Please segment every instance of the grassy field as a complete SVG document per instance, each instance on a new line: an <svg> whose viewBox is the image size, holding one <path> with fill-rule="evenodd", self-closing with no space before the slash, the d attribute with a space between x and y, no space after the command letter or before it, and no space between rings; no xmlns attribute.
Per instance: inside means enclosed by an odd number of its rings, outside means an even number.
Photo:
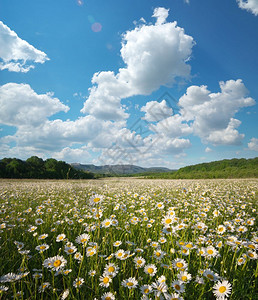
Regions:
<svg viewBox="0 0 258 300"><path fill-rule="evenodd" d="M0 299L162 299L194 299L257 299L258 283L257 251L258 247L257 208L258 179L240 180L154 180L113 178L104 180L71 181L0 180L0 251Z"/></svg>

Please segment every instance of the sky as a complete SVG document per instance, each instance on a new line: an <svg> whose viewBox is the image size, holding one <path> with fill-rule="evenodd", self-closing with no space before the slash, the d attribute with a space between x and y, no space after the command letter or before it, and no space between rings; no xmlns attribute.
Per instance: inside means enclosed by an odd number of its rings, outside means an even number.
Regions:
<svg viewBox="0 0 258 300"><path fill-rule="evenodd" d="M50 157L72 163L103 165L110 164L133 164L145 167L160 166L175 169L188 165L230 158L252 158L257 156L258 148L258 70L258 0L218 0L214 1L200 0L118 0L0 0L0 159L7 157L16 157L24 160L34 155L46 159Z"/></svg>

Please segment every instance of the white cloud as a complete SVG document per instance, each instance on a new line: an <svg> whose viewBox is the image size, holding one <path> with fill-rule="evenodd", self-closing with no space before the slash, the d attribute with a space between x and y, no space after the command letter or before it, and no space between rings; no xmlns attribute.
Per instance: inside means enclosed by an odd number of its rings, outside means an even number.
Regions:
<svg viewBox="0 0 258 300"><path fill-rule="evenodd" d="M157 123L157 125L153 125L150 129L158 133L159 134L163 134L167 137L170 138L174 138L191 134L193 132L193 128L185 122L183 118L178 114L176 114Z"/></svg>
<svg viewBox="0 0 258 300"><path fill-rule="evenodd" d="M67 112L69 109L69 107L60 102L58 98L53 98L53 94L49 93L39 95L27 84L8 83L0 87L0 123L12 126L24 126L26 125L37 126L46 120L46 118L58 112L62 111Z"/></svg>
<svg viewBox="0 0 258 300"><path fill-rule="evenodd" d="M173 111L167 104L166 100L162 100L161 102L155 101L150 101L146 103L146 105L141 108L141 111L146 113L145 114L144 119L149 122L155 122L160 121L167 118L172 115Z"/></svg>
<svg viewBox="0 0 258 300"><path fill-rule="evenodd" d="M155 25L160 25L165 23L167 18L169 14L169 9L166 9L162 7L157 7L159 8L155 8L152 17L155 17L157 19Z"/></svg>
<svg viewBox="0 0 258 300"><path fill-rule="evenodd" d="M186 62L190 57L194 43L192 37L185 34L183 28L178 27L176 22L164 23L169 10L162 8L158 8L153 12L157 20L156 25L150 25L142 24L133 30L126 32L123 36L121 52L121 56L126 66L125 68L121 68L116 75L110 71L97 73L93 76L92 81L93 87L89 89L90 94L81 111L86 114L90 114L102 120L122 120L129 117L125 110L121 105L121 99L130 97L136 95L147 95L156 90L162 85L173 84L178 77L188 78L190 74L190 67Z"/></svg>
<svg viewBox="0 0 258 300"><path fill-rule="evenodd" d="M220 144L229 145L241 145L241 143L245 135L244 134L240 134L235 128L239 127L240 123L242 122L236 119L232 118L231 118L229 123L227 127L225 129L217 130L212 131L206 138L207 141L212 143L216 145L222 145Z"/></svg>
<svg viewBox="0 0 258 300"><path fill-rule="evenodd" d="M0 46L1 44L0 53L0 59L3 61L0 61L0 70L8 69L8 71L19 72L27 72L35 66L31 62L38 63L43 63L49 59L45 53L37 49L31 45L26 41L18 37L18 35L7 26L0 21Z"/></svg>
<svg viewBox="0 0 258 300"><path fill-rule="evenodd" d="M60 151L58 152L54 152L52 155L52 157L58 160L66 161L68 163L78 163L85 164L90 163L92 159L90 154L89 153L89 149L86 147L88 146L83 146L79 148L72 148L66 147Z"/></svg>
<svg viewBox="0 0 258 300"><path fill-rule="evenodd" d="M252 138L248 144L248 148L253 151L258 151L258 138Z"/></svg>
<svg viewBox="0 0 258 300"><path fill-rule="evenodd" d="M241 0L237 0L237 2L240 8L243 9L244 9L251 12L252 13L256 16L258 16L258 1L256 0L245 0L247 1Z"/></svg>
<svg viewBox="0 0 258 300"><path fill-rule="evenodd" d="M205 152L208 153L213 151L211 148L207 147L206 146Z"/></svg>
<svg viewBox="0 0 258 300"><path fill-rule="evenodd" d="M179 103L181 107L180 112L183 118L188 121L193 120L193 129L195 134L199 136L205 141L215 144L230 144L234 145L240 143L244 136L243 134L239 134L235 128L239 126L241 122L233 118L240 108L255 105L255 100L247 96L248 92L241 79L237 80L229 80L225 82L220 82L221 92L215 93L211 93L206 86L192 86L187 89L186 93L180 98Z"/></svg>

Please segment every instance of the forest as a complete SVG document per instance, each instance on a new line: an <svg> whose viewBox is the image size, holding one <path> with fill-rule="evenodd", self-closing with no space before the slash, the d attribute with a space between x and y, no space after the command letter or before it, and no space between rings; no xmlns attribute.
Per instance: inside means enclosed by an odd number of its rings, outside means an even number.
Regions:
<svg viewBox="0 0 258 300"><path fill-rule="evenodd" d="M6 178L29 179L94 179L94 174L90 172L86 172L77 170L70 165L63 161L59 161L55 159L51 158L44 160L36 156L32 156L25 161L15 158L5 158L0 161L0 178Z"/></svg>

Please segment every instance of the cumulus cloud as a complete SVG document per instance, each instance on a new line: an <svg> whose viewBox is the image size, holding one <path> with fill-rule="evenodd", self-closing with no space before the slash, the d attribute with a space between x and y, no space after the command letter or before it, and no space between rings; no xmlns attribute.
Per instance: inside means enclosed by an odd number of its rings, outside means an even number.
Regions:
<svg viewBox="0 0 258 300"><path fill-rule="evenodd" d="M255 100L248 96L248 91L242 81L239 79L237 80L229 80L225 82L220 82L220 86L221 92L215 93L211 93L207 88L207 86L190 86L184 95L179 99L179 105L181 108L180 113L184 119L188 121L193 120L193 129L195 134L199 136L205 141L211 142L215 145L220 144L239 144L245 135L239 133L235 128L239 126L241 122L233 118L240 108L251 106L255 104Z"/></svg>
<svg viewBox="0 0 258 300"><path fill-rule="evenodd" d="M8 71L19 72L27 72L35 66L31 62L38 63L43 63L49 59L45 53L37 49L31 45L26 41L21 39L18 35L2 22L0 20L0 42L1 46L0 51L0 70L8 69Z"/></svg>
<svg viewBox="0 0 258 300"><path fill-rule="evenodd" d="M59 99L53 97L53 94L49 93L39 95L27 84L6 83L7 84L0 86L0 123L12 126L24 126L26 125L37 126L46 120L46 118L53 115L58 112L62 111L67 112L70 108L62 103L61 103Z"/></svg>
<svg viewBox="0 0 258 300"><path fill-rule="evenodd" d="M173 114L173 109L167 105L167 104L166 100L162 100L161 102L155 101L150 101L146 103L146 105L141 108L141 111L146 113L145 114L144 119L149 122L154 122L162 120L167 118Z"/></svg>
<svg viewBox="0 0 258 300"><path fill-rule="evenodd" d="M178 77L189 78L191 68L187 62L190 58L194 42L192 37L184 33L184 29L179 27L176 22L165 22L169 12L164 8L155 8L153 16L157 18L155 25L151 25L142 24L134 29L125 33L122 38L121 56L125 65L117 74L110 71L95 73L92 79L93 87L89 88L90 94L81 111L86 114L90 114L102 120L124 120L129 117L121 103L121 99L130 97L136 95L147 95L158 89L162 85L172 84L176 81Z"/></svg>
<svg viewBox="0 0 258 300"><path fill-rule="evenodd" d="M252 13L256 16L258 16L258 1L256 0L237 0L238 6L242 9L244 9Z"/></svg>
<svg viewBox="0 0 258 300"><path fill-rule="evenodd" d="M248 148L253 151L258 151L258 138L252 138L248 144Z"/></svg>

